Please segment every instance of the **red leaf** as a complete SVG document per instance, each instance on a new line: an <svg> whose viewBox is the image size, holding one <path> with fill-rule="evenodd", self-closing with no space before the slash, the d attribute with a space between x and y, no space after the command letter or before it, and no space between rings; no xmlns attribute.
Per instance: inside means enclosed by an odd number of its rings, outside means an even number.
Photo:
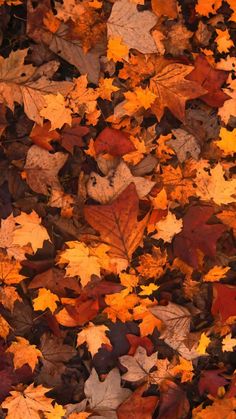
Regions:
<svg viewBox="0 0 236 419"><path fill-rule="evenodd" d="M159 414L157 419L174 419L187 418L190 407L188 400L184 391L177 385L174 382L165 380L161 386L161 392L160 405Z"/></svg>
<svg viewBox="0 0 236 419"><path fill-rule="evenodd" d="M89 299L85 302L81 297L77 299L76 300L76 305L74 306L66 305L66 309L71 317L76 321L78 326L82 326L83 325L94 318L97 315L99 308L98 300L95 300Z"/></svg>
<svg viewBox="0 0 236 419"><path fill-rule="evenodd" d="M143 337L138 336L131 334L127 334L126 337L130 345L130 348L128 354L133 356L135 354L136 350L139 346L141 346L146 349L147 355L149 356L153 353L154 349L154 348L153 344L149 338L145 336Z"/></svg>
<svg viewBox="0 0 236 419"><path fill-rule="evenodd" d="M61 140L61 144L65 149L71 153L73 153L74 146L79 146L79 147L83 146L83 144L82 137L89 133L89 128L85 126L81 126L80 124L81 118L73 118L71 127L66 124L61 133L62 137Z"/></svg>
<svg viewBox="0 0 236 419"><path fill-rule="evenodd" d="M95 141L94 146L96 154L104 152L108 153L114 156L121 156L130 152L135 151L134 145L129 139L128 135L121 131L112 128L106 127L98 136Z"/></svg>
<svg viewBox="0 0 236 419"><path fill-rule="evenodd" d="M157 406L158 402L158 396L152 396L142 397L142 395L147 388L147 384L143 384L142 386L135 390L133 394L118 407L117 412L118 419L152 419L153 413Z"/></svg>
<svg viewBox="0 0 236 419"><path fill-rule="evenodd" d="M232 316L236 316L236 287L227 285L225 284L216 283L213 285L213 289L214 297L213 302L211 310L213 316L219 316L222 322L225 322L228 318Z"/></svg>
<svg viewBox="0 0 236 419"><path fill-rule="evenodd" d="M217 396L218 392L218 388L227 384L228 384L228 381L223 377L220 375L225 371L222 369L217 369L215 370L210 370L202 371L200 379L198 385L198 387L200 395L205 394L203 393L208 393L215 397Z"/></svg>
<svg viewBox="0 0 236 419"><path fill-rule="evenodd" d="M217 70L212 67L208 62L204 55L198 55L195 62L195 67L193 71L185 78L189 80L195 81L209 92L200 97L204 102L213 107L220 107L224 105L224 101L231 98L221 90L221 86L225 83L228 76L228 72L221 70Z"/></svg>
<svg viewBox="0 0 236 419"><path fill-rule="evenodd" d="M207 220L213 215L214 209L210 206L194 206L189 208L188 212L183 218L183 229L174 239L173 243L174 247L174 255L180 258L185 262L194 268L198 267L197 249L199 249L206 255L212 258L215 256L216 250L216 245L217 241L225 230L225 226L218 224L206 224Z"/></svg>

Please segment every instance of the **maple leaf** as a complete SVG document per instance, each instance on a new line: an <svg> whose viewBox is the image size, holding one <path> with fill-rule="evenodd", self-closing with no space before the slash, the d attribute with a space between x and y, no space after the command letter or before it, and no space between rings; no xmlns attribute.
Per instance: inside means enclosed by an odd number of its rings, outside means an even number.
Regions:
<svg viewBox="0 0 236 419"><path fill-rule="evenodd" d="M120 404L131 395L131 391L128 389L120 387L121 378L118 369L111 370L105 379L104 382L100 382L97 374L95 369L92 369L91 375L85 383L84 391L86 396L89 403L90 408L95 411L102 415L103 411L107 413L109 412L115 411Z"/></svg>
<svg viewBox="0 0 236 419"><path fill-rule="evenodd" d="M181 168L178 166L175 168L169 165L167 166L163 166L163 173L161 177L165 186L165 189L167 193L167 197L172 200L176 200L176 201L181 203L182 205L187 203L190 197L196 195L196 189L193 185L193 178L191 178L195 175L195 171L190 162L189 166L185 165L185 167Z"/></svg>
<svg viewBox="0 0 236 419"><path fill-rule="evenodd" d="M213 268L208 271L206 275L204 275L203 281L206 282L216 282L221 280L219 279L225 278L226 274L230 269L230 267L228 267L214 266Z"/></svg>
<svg viewBox="0 0 236 419"><path fill-rule="evenodd" d="M228 209L230 210L225 210L218 214L217 213L217 218L221 220L226 226L228 226L233 229L233 232L235 236L236 234L236 225L235 212L236 211Z"/></svg>
<svg viewBox="0 0 236 419"><path fill-rule="evenodd" d="M54 190L62 190L58 177L58 173L65 163L68 157L69 156L61 152L57 152L51 155L48 151L42 149L36 145L29 148L24 169L26 173L26 179L31 189L38 193L41 193L48 196L48 185Z"/></svg>
<svg viewBox="0 0 236 419"><path fill-rule="evenodd" d="M108 45L107 56L110 61L112 59L114 62L121 61L124 59L128 60L127 59L129 50L129 47L123 43L122 38L123 37L117 36L113 37L110 37L108 41Z"/></svg>
<svg viewBox="0 0 236 419"><path fill-rule="evenodd" d="M219 162L214 168L210 170L210 175L201 167L197 172L196 180L197 188L196 194L203 200L209 201L212 199L215 203L219 205L224 204L228 204L236 200L232 195L236 195L236 179L225 181L224 174L222 165Z"/></svg>
<svg viewBox="0 0 236 419"><path fill-rule="evenodd" d="M64 272L56 268L52 268L48 270L38 274L33 278L28 287L30 289L42 288L46 288L56 294L60 296L65 296L67 288L72 290L78 294L81 290L80 286L77 279L73 277L65 277Z"/></svg>
<svg viewBox="0 0 236 419"><path fill-rule="evenodd" d="M143 53L155 53L157 50L155 43L150 33L150 31L157 22L157 18L152 12L148 11L139 12L136 5L126 0L119 0L113 5L111 14L107 22L108 37L121 37L124 43L130 48L136 49Z"/></svg>
<svg viewBox="0 0 236 419"><path fill-rule="evenodd" d="M122 365L126 367L128 371L124 374L123 374L122 378L128 381L135 382L140 382L144 380L148 380L148 376L150 371L156 363L157 359L157 351L148 357L144 348L140 346L137 349L134 356L125 355L119 358Z"/></svg>
<svg viewBox="0 0 236 419"><path fill-rule="evenodd" d="M112 93L118 91L119 89L120 88L114 85L113 84L114 78L101 78L99 82L99 96L103 99L105 99L111 101L112 99Z"/></svg>
<svg viewBox="0 0 236 419"><path fill-rule="evenodd" d="M77 346L79 346L86 342L88 347L89 352L94 356L98 351L100 347L104 344L110 345L110 342L108 338L105 333L105 332L110 330L104 325L94 325L93 323L89 323L82 331L78 333L77 338Z"/></svg>
<svg viewBox="0 0 236 419"><path fill-rule="evenodd" d="M224 284L217 283L213 285L213 292L214 296L211 311L214 317L218 316L223 323L225 323L229 317L234 316L236 316L236 307L235 303L236 297L236 287L231 286Z"/></svg>
<svg viewBox="0 0 236 419"><path fill-rule="evenodd" d="M232 338L232 334L230 332L222 341L222 351L225 352L233 352L234 348L236 345L236 339L234 338Z"/></svg>
<svg viewBox="0 0 236 419"><path fill-rule="evenodd" d="M189 360L196 358L199 356L194 348L190 349L187 347L185 342L188 336L190 331L190 327L191 315L188 309L179 305L169 302L167 306L160 306L150 307L149 309L153 315L164 322L165 328L161 334L161 338L171 347L179 353L184 359Z"/></svg>
<svg viewBox="0 0 236 419"><path fill-rule="evenodd" d="M100 276L100 269L103 267L109 267L109 262L107 254L109 247L103 244L101 244L96 247L92 248L87 247L83 242L65 242L69 248L59 254L58 263L67 263L66 274L73 277L77 275L81 277L81 284L83 287L90 281L91 275L95 275Z"/></svg>
<svg viewBox="0 0 236 419"><path fill-rule="evenodd" d="M96 110L98 94L100 94L96 90L91 88L87 87L88 83L87 75L84 75L74 79L75 85L74 89L70 92L69 97L71 103L71 107L74 113L78 113L82 116L87 113L87 116L92 113Z"/></svg>
<svg viewBox="0 0 236 419"><path fill-rule="evenodd" d="M206 2L203 0L198 0L196 7L196 12L204 16L208 16L210 13L215 14L220 7L221 7L222 1L223 0L210 0L207 2Z"/></svg>
<svg viewBox="0 0 236 419"><path fill-rule="evenodd" d="M66 409L64 409L64 407L55 403L55 404L50 412L45 412L45 417L48 419L61 419L66 413Z"/></svg>
<svg viewBox="0 0 236 419"><path fill-rule="evenodd" d="M42 356L41 352L35 345L31 345L29 341L26 339L22 337L16 337L17 341L12 343L11 344L8 348L6 352L9 352L13 354L13 360L15 368L21 368L24 364L28 364L31 367L32 371L35 369L36 365L38 362L38 358Z"/></svg>
<svg viewBox="0 0 236 419"><path fill-rule="evenodd" d="M51 126L50 122L47 122L42 126L35 124L29 136L33 143L38 146L48 151L52 151L53 149L52 145L49 143L52 141L57 141L61 138L58 132L54 130L50 130Z"/></svg>
<svg viewBox="0 0 236 419"><path fill-rule="evenodd" d="M236 129L235 129L232 131L228 131L226 128L222 127L221 126L220 135L220 140L216 141L217 146L224 152L224 155L233 155L235 152L236 154Z"/></svg>
<svg viewBox="0 0 236 419"><path fill-rule="evenodd" d="M123 322L129 321L132 317L131 311L138 302L138 296L134 294L129 294L129 290L125 289L119 293L115 293L110 295L106 295L105 300L105 301L108 306L104 311L107 315L109 319L110 319L114 322L118 319L119 319Z"/></svg>
<svg viewBox="0 0 236 419"><path fill-rule="evenodd" d="M49 308L49 311L50 309L52 313L56 310L57 306L56 302L60 301L59 300L59 298L49 290L45 289L46 288L42 288L39 290L38 297L34 298L33 302L34 310L38 310L43 311Z"/></svg>
<svg viewBox="0 0 236 419"><path fill-rule="evenodd" d="M227 80L228 74L226 71L214 69L208 62L205 56L200 54L197 57L195 61L195 67L191 73L187 77L188 80L194 81L200 84L207 92L207 93L200 95L202 100L212 107L221 107L224 103L230 97L220 88L225 82Z"/></svg>
<svg viewBox="0 0 236 419"><path fill-rule="evenodd" d="M21 391L11 391L9 395L2 404L3 409L8 409L8 419L12 419L17 416L20 419L30 419L34 418L36 419L40 419L40 412L49 412L53 409L52 404L53 399L46 397L45 395L50 389L46 388L41 385L34 387L34 384L30 384L30 385Z"/></svg>
<svg viewBox="0 0 236 419"><path fill-rule="evenodd" d="M68 124L71 125L72 121L71 110L67 107L66 106L66 102L63 96L59 93L56 94L58 95L49 94L44 96L45 104L40 111L40 115L47 119L51 122L51 130L55 130L57 128L61 128L64 124Z"/></svg>
<svg viewBox="0 0 236 419"><path fill-rule="evenodd" d="M100 232L101 238L102 241L110 246L109 253L111 257L120 259L126 263L130 261L133 253L141 242L147 220L147 216L140 222L137 221L139 199L134 184L132 183L109 205L103 205L85 206L84 211L85 217L88 223L94 228Z"/></svg>
<svg viewBox="0 0 236 419"><path fill-rule="evenodd" d="M230 35L227 29L223 31L219 29L216 29L216 32L218 36L216 37L215 41L217 44L218 51L221 53L226 52L228 52L230 48L234 45L233 41L230 39Z"/></svg>
<svg viewBox="0 0 236 419"><path fill-rule="evenodd" d="M19 272L22 268L21 264L13 259L11 259L7 256L0 252L0 281L8 285L16 284L21 282L25 277L26 276L21 275Z"/></svg>
<svg viewBox="0 0 236 419"><path fill-rule="evenodd" d="M175 235L179 233L182 229L183 225L183 221L181 219L177 219L174 214L169 211L165 219L158 221L155 225L156 230L157 228L157 233L151 236L156 239L161 239L165 241L170 243Z"/></svg>
<svg viewBox="0 0 236 419"><path fill-rule="evenodd" d="M68 151L73 154L74 147L77 146L81 147L83 144L82 137L89 133L89 128L85 126L80 125L81 119L82 118L73 118L72 121L72 126L68 126L67 123L63 128L61 132L61 145Z"/></svg>
<svg viewBox="0 0 236 419"><path fill-rule="evenodd" d="M132 115L139 111L139 110L143 108L146 110L150 108L150 107L155 101L157 97L153 92L147 88L144 89L139 87L136 87L133 92L125 92L124 95L126 100L125 101L123 107L125 110L127 115Z"/></svg>
<svg viewBox="0 0 236 419"><path fill-rule="evenodd" d="M191 206L183 219L183 229L179 234L175 236L173 244L174 246L174 254L189 265L194 267L198 267L197 249L199 249L206 255L212 258L215 256L216 250L216 245L217 241L225 230L224 226L217 224L207 224L207 222L213 213L214 211L212 207L208 206Z"/></svg>
<svg viewBox="0 0 236 419"><path fill-rule="evenodd" d="M182 163L183 162L187 159L188 155L190 155L196 160L198 160L199 156L201 150L199 145L197 142L195 137L184 130L180 128L172 130L172 132L175 135L176 139L173 139L166 141L166 144L175 150L176 153L179 161Z"/></svg>
<svg viewBox="0 0 236 419"><path fill-rule="evenodd" d="M125 419L128 417L131 419L152 419L154 410L155 410L158 404L158 397L154 395L152 396L148 396L142 397L143 393L147 390L147 386L145 382L144 384L139 387L133 392L131 396L120 405L117 410L117 414L119 419Z"/></svg>
<svg viewBox="0 0 236 419"><path fill-rule="evenodd" d="M18 224L14 232L13 241L14 245L22 246L29 244L32 246L33 252L36 252L38 248L42 247L45 240L51 241L46 229L40 225L41 219L34 210L30 214L22 213L18 216L14 218L15 223Z"/></svg>
<svg viewBox="0 0 236 419"><path fill-rule="evenodd" d="M234 418L235 414L236 405L236 401L235 398L227 398L225 397L221 399L215 399L212 405L206 407L202 409L201 405L193 409L192 413L193 415L193 419L204 419L214 417L218 419L223 418L229 419Z"/></svg>
<svg viewBox="0 0 236 419"><path fill-rule="evenodd" d="M46 102L44 97L50 94L55 100L57 94L63 95L68 93L72 89L73 84L65 81L61 82L51 81L43 75L35 80L35 74L37 77L37 68L29 64L25 65L24 62L28 49L22 50L12 51L8 58L4 59L1 55L0 60L1 83L0 81L0 101L8 106L12 110L14 110L14 101L20 104L24 104L24 110L27 116L38 124L42 124L43 119L40 113ZM58 66L55 62L51 62L51 71L53 68L53 73L57 70ZM40 75L39 70L38 73Z"/></svg>
<svg viewBox="0 0 236 419"><path fill-rule="evenodd" d="M153 248L153 254L146 253L140 256L139 259L140 266L137 267L137 269L140 274L141 275L146 278L159 278L164 272L164 268L166 264L167 260L167 256L166 252L160 252L162 251L158 248Z"/></svg>
<svg viewBox="0 0 236 419"><path fill-rule="evenodd" d="M5 286L0 289L0 301L3 306L12 312L13 312L15 302L18 301L22 301L22 300L17 291L15 287L9 286Z"/></svg>
<svg viewBox="0 0 236 419"><path fill-rule="evenodd" d="M0 335L5 341L10 331L11 327L8 322L4 319L4 318L0 313Z"/></svg>
<svg viewBox="0 0 236 419"><path fill-rule="evenodd" d="M214 370L203 370L201 373L200 379L199 380L198 387L200 395L204 394L205 393L209 393L213 396L217 396L219 387L222 387L229 383L228 382L224 377L223 375L224 371L223 369L218 369Z"/></svg>
<svg viewBox="0 0 236 419"><path fill-rule="evenodd" d="M208 338L204 332L202 333L201 334L200 339L198 345L196 349L197 353L202 356L203 355L208 355L206 351L207 348L211 341L210 338Z"/></svg>
<svg viewBox="0 0 236 419"><path fill-rule="evenodd" d="M88 195L95 200L103 204L107 204L116 198L126 189L129 184L133 182L135 185L137 193L140 199L144 198L148 194L155 184L156 183L142 177L137 177L133 176L130 170L126 164L122 160L114 171L114 169L112 169L107 173L106 177L102 177L95 172L91 172L90 177L88 181L87 186Z"/></svg>
<svg viewBox="0 0 236 419"><path fill-rule="evenodd" d="M157 74L150 80L150 89L157 97L151 107L152 111L156 116L159 122L164 115L164 111L166 107L172 112L175 117L182 121L185 119L185 105L187 100L196 98L203 95L206 91L204 88L194 81L187 80L186 77L192 71L193 67L184 65L184 64L173 63L168 65Z"/></svg>
<svg viewBox="0 0 236 419"><path fill-rule="evenodd" d="M170 0L167 4L165 0L152 0L151 5L152 3L152 9L157 16L161 16L163 15L169 17L167 18L173 19L177 18L178 14L178 12L176 0Z"/></svg>
<svg viewBox="0 0 236 419"><path fill-rule="evenodd" d="M135 146L133 144L130 140L128 134L122 131L117 130L112 128L107 127L103 129L97 137L94 143L94 147L96 154L106 152L114 156L121 156L127 153L129 153L135 150Z"/></svg>

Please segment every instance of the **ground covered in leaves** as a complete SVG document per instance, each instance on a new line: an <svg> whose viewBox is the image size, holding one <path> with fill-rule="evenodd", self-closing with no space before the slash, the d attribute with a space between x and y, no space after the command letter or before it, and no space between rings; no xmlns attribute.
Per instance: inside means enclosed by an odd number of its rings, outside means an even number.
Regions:
<svg viewBox="0 0 236 419"><path fill-rule="evenodd" d="M236 76L236 0L41 0L0 0L0 281L0 417L11 419L93 419L236 419L236 325L236 241Z"/></svg>

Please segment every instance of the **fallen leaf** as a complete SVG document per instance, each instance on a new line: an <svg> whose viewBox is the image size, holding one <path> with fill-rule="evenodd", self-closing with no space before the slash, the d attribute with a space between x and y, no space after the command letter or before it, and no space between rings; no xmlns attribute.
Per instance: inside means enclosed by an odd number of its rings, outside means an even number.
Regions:
<svg viewBox="0 0 236 419"><path fill-rule="evenodd" d="M219 317L220 320L224 323L226 322L228 318L232 316L236 316L236 303L235 305L236 297L236 287L224 284L217 283L213 285L213 290L214 296L212 305L211 310L213 316L215 317Z"/></svg>
<svg viewBox="0 0 236 419"><path fill-rule="evenodd" d="M208 271L206 275L204 275L203 280L205 282L215 282L219 281L224 278L225 278L226 274L230 269L230 267L228 267L214 266L213 268Z"/></svg>
<svg viewBox="0 0 236 419"><path fill-rule="evenodd" d="M130 140L128 134L122 131L117 130L112 128L107 127L103 129L97 137L94 143L94 147L96 154L102 153L106 152L114 156L121 156L128 153L135 151L135 146Z"/></svg>
<svg viewBox="0 0 236 419"><path fill-rule="evenodd" d="M225 230L225 227L219 224L207 224L207 222L214 212L213 208L209 206L191 206L183 219L183 229L179 234L175 236L173 244L174 246L174 254L189 265L196 268L198 265L197 249L199 249L206 255L212 258L214 258L216 251L216 243Z"/></svg>
<svg viewBox="0 0 236 419"><path fill-rule="evenodd" d="M32 370L32 372L35 368L38 362L38 358L42 356L41 352L35 345L31 345L30 342L26 339L22 337L16 337L17 341L11 343L6 352L9 352L13 354L13 360L15 368L21 368L24 364L28 364Z"/></svg>
<svg viewBox="0 0 236 419"><path fill-rule="evenodd" d="M94 325L93 323L89 323L82 331L78 333L77 338L77 346L78 346L82 345L85 341L87 343L88 349L92 356L94 356L98 351L102 344L110 345L110 342L108 338L104 332L109 331L108 327L107 327L103 325Z"/></svg>
<svg viewBox="0 0 236 419"><path fill-rule="evenodd" d="M196 350L197 351L199 355L208 355L208 352L207 354L206 350L211 341L210 338L208 338L204 332L202 333L201 334L200 339L197 347Z"/></svg>
<svg viewBox="0 0 236 419"><path fill-rule="evenodd" d="M175 135L176 139L172 139L167 141L166 144L169 146L176 152L178 160L182 163L187 159L189 155L193 157L196 160L200 159L199 158L200 152L201 150L199 145L195 137L184 130L180 128L172 130L172 132Z"/></svg>
<svg viewBox="0 0 236 419"><path fill-rule="evenodd" d="M150 191L156 183L142 177L137 177L133 176L130 170L126 164L122 160L115 170L111 170L107 173L106 177L102 177L95 172L91 172L87 185L88 195L95 200L103 204L109 203L115 199L132 183L134 183L136 188L137 193L140 199L144 198Z"/></svg>
<svg viewBox="0 0 236 419"><path fill-rule="evenodd" d="M31 189L38 193L41 193L48 196L48 186L55 190L55 189L62 190L58 177L58 173L65 163L68 157L69 156L61 152L57 152L51 155L48 151L44 150L36 145L29 148L24 169L26 173L26 178L29 185Z"/></svg>
<svg viewBox="0 0 236 419"><path fill-rule="evenodd" d="M47 122L42 126L35 124L29 136L33 143L38 146L48 151L52 151L53 149L52 144L51 146L51 141L59 141L60 137L60 135L57 131L53 130L50 130L51 126L51 122Z"/></svg>
<svg viewBox="0 0 236 419"><path fill-rule="evenodd" d="M224 155L233 155L235 152L236 154L236 129L235 129L232 131L228 131L226 128L222 127L221 126L220 135L220 140L216 141L217 146L224 152Z"/></svg>
<svg viewBox="0 0 236 419"><path fill-rule="evenodd" d="M173 213L169 211L166 217L162 220L158 221L155 225L155 229L157 229L157 233L151 236L157 240L161 239L165 241L170 243L175 235L179 233L182 229L183 227L183 223L182 219L177 219Z"/></svg>
<svg viewBox="0 0 236 419"><path fill-rule="evenodd" d="M40 115L47 119L51 122L51 130L56 130L54 129L61 128L64 124L68 124L71 125L72 121L71 110L67 107L66 106L66 102L63 96L59 93L56 95L49 94L44 96L45 105L44 105L40 111Z"/></svg>
<svg viewBox="0 0 236 419"><path fill-rule="evenodd" d="M11 395L6 398L2 405L3 408L8 410L8 417L9 419L17 416L20 419L30 419L34 418L36 419L40 419L40 412L49 412L53 409L52 404L53 399L46 397L45 395L50 389L46 388L41 385L34 387L34 384L31 384L22 391L11 391L10 393Z"/></svg>
<svg viewBox="0 0 236 419"><path fill-rule="evenodd" d="M148 11L139 12L136 5L126 0L118 0L113 5L111 14L107 22L108 37L120 37L127 46L138 50L143 53L155 53L157 50L155 43L150 33L150 31L157 22L157 18L152 12Z"/></svg>
<svg viewBox="0 0 236 419"><path fill-rule="evenodd" d="M146 350L141 346L137 348L137 349L134 355L135 356L125 355L119 358L120 363L128 370L122 377L124 380L132 382L139 382L148 380L150 370L155 366L157 359L157 352L156 352L149 356L147 356Z"/></svg>
<svg viewBox="0 0 236 419"><path fill-rule="evenodd" d="M142 396L147 388L147 384L143 384L134 391L132 395L119 406L116 413L117 413L118 419L125 419L128 417L131 419L152 419L155 410L158 404L159 399L156 395L150 396Z"/></svg>
<svg viewBox="0 0 236 419"><path fill-rule="evenodd" d="M34 298L33 302L34 310L37 311L37 310L42 311L46 310L48 308L52 313L56 310L57 306L56 302L60 301L59 300L59 298L49 290L45 289L46 288L42 288L40 289L39 290L38 297Z"/></svg>
<svg viewBox="0 0 236 419"><path fill-rule="evenodd" d="M115 411L121 403L129 397L131 393L130 389L122 388L120 384L121 382L121 378L118 369L111 370L103 382L99 381L99 379L95 369L92 369L91 375L85 383L84 391L91 409L97 412L102 416L103 412L109 414L108 411Z"/></svg>
<svg viewBox="0 0 236 419"><path fill-rule="evenodd" d="M236 339L234 338L232 338L232 334L230 332L222 341L222 351L225 352L233 352L236 345Z"/></svg>
<svg viewBox="0 0 236 419"><path fill-rule="evenodd" d="M109 253L111 257L120 259L125 263L129 262L135 250L141 242L144 229L147 221L147 216L140 222L137 221L138 209L138 197L135 186L131 183L110 205L95 205L85 206L84 211L85 217L88 223L94 228L100 232L102 241L110 246Z"/></svg>
<svg viewBox="0 0 236 419"><path fill-rule="evenodd" d="M200 84L195 81L186 80L187 75L192 71L193 67L182 64L175 63L166 65L162 71L156 74L150 81L150 89L157 97L157 98L151 107L152 111L156 116L159 121L160 121L164 114L165 108L168 108L173 114L177 118L183 122L185 118L185 105L187 100L196 98L203 95L206 91Z"/></svg>

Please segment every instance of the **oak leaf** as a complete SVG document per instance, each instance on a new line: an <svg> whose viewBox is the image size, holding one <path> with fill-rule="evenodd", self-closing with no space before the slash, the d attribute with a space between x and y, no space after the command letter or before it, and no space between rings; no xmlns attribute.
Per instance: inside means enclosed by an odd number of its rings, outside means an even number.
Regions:
<svg viewBox="0 0 236 419"><path fill-rule="evenodd" d="M8 410L7 419L12 419L16 417L20 419L41 419L41 412L50 412L53 408L52 403L53 399L46 397L45 394L51 389L46 388L41 385L34 387L34 384L30 384L30 385L21 391L11 391L10 394L5 400L2 404L2 408L6 409Z"/></svg>
<svg viewBox="0 0 236 419"><path fill-rule="evenodd" d="M110 248L108 252L111 257L120 259L127 265L131 258L133 253L139 245L141 243L143 234L147 221L147 216L140 222L137 221L139 199L134 184L131 183L110 205L95 205L85 206L84 211L85 217L88 223L94 228L100 232L101 238L102 241L110 246Z"/></svg>
<svg viewBox="0 0 236 419"><path fill-rule="evenodd" d="M28 364L32 370L32 372L35 368L38 362L38 358L42 356L41 352L35 345L31 345L30 342L26 339L22 337L16 337L17 341L12 343L11 344L8 348L6 352L9 352L13 354L13 360L15 369L20 368L25 364Z"/></svg>
<svg viewBox="0 0 236 419"><path fill-rule="evenodd" d="M95 172L91 172L87 185L88 195L95 200L103 204L109 203L120 195L126 188L132 181L135 185L137 193L140 199L144 198L148 194L155 184L156 183L142 177L137 177L133 176L130 170L126 164L122 160L115 170L110 170L106 176L107 177L102 177Z"/></svg>
<svg viewBox="0 0 236 419"><path fill-rule="evenodd" d="M164 114L165 108L168 108L173 114L177 118L183 122L185 118L185 105L187 100L196 98L203 95L206 91L199 83L185 79L192 71L193 67L177 63L170 63L150 80L150 89L157 97L155 101L151 106L152 111L156 116L159 121L160 121Z"/></svg>
<svg viewBox="0 0 236 419"><path fill-rule="evenodd" d="M157 18L152 12L148 11L139 12L136 5L127 0L119 0L114 3L111 14L107 23L108 37L121 37L124 43L130 48L136 49L143 53L155 53L157 50L155 43L150 33L150 31L157 22Z"/></svg>
<svg viewBox="0 0 236 419"><path fill-rule="evenodd" d="M105 332L110 330L104 325L94 325L93 323L89 323L82 331L78 333L77 338L77 346L78 346L82 345L85 341L87 343L88 349L92 356L93 356L97 353L99 349L103 344L110 345L110 342L108 338L105 333Z"/></svg>

